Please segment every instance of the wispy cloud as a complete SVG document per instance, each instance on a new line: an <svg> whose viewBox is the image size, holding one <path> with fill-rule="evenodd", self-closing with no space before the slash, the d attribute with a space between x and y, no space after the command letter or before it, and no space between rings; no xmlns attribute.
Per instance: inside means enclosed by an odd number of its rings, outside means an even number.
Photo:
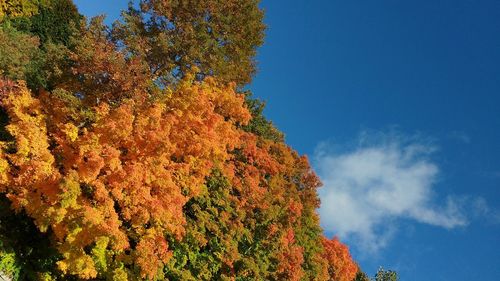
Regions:
<svg viewBox="0 0 500 281"><path fill-rule="evenodd" d="M449 135L449 137L456 140L466 144L470 144L471 142L471 138L468 134L463 131L452 131Z"/></svg>
<svg viewBox="0 0 500 281"><path fill-rule="evenodd" d="M399 219L408 219L448 229L465 226L468 222L463 210L461 201L450 197L441 202L437 203L434 188L440 171L438 165L430 158L436 149L432 143L421 138L404 138L400 136L379 134L373 135L365 132L360 135L357 146L349 150L335 151L335 145L324 143L318 147L315 158L315 165L324 184L320 192L322 203L319 211L323 228L327 231L335 233L344 239L355 239L363 249L375 251L385 246L396 232Z"/></svg>

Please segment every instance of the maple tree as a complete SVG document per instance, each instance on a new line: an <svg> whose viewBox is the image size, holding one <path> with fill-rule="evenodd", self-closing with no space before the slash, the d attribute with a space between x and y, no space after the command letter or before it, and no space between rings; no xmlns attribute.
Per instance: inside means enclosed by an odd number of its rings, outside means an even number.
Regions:
<svg viewBox="0 0 500 281"><path fill-rule="evenodd" d="M354 262L351 257L347 246L343 244L336 237L332 239L323 238L322 243L325 249L324 253L324 257L328 262L328 269L330 280L343 281L349 281L354 280L358 272L358 266Z"/></svg>
<svg viewBox="0 0 500 281"><path fill-rule="evenodd" d="M5 13L5 24L0 29L0 76L0 271L21 280L353 280L359 271L343 243L323 237L316 210L320 203L316 190L321 184L309 165L307 157L300 155L284 143L284 136L262 115L264 104L240 89L253 76L255 48L262 43L262 12L254 0L206 1L141 1L124 13L124 18L108 28L101 16L84 23L70 0L38 1L36 12ZM60 15L54 7L68 7L69 15ZM65 23L60 28L50 29L58 21Z"/></svg>
<svg viewBox="0 0 500 281"><path fill-rule="evenodd" d="M315 190L320 183L310 169L305 158L299 156L284 144L257 137L238 128L250 121L250 113L244 105L244 97L234 92L234 87L224 87L209 79L201 84L192 80L183 82L162 101L127 100L114 109L104 102L95 108L95 122L89 128L79 128L69 120L67 109L57 97L43 92L35 99L23 84L3 82L1 101L11 120L6 129L13 139L4 142L2 146L11 148L1 154L2 179L1 190L11 202L14 209L25 211L42 233L50 230L63 258L56 263L62 274L76 275L83 279L114 276L136 276L154 278L167 275L173 280L199 279L210 280L216 276L260 278L271 280L299 280L307 274L311 277L325 275L326 264L319 262L322 249L315 243L321 237L315 210L319 203ZM329 265L356 274L357 267L345 269L345 265L331 258L342 253L341 259L347 260L346 249L335 240L331 243L323 242ZM304 267L313 271L305 272Z"/></svg>
<svg viewBox="0 0 500 281"><path fill-rule="evenodd" d="M81 129L65 119L65 108L57 105L58 101L46 94L37 99L33 98L23 85L16 85L2 97L2 105L8 112L10 123L6 128L15 140L12 144L16 153L3 153L1 162L4 182L0 191L6 193L14 208L25 210L42 232L50 228L59 242L59 249L65 259L57 263L61 270L84 278L97 277L97 269L91 255L86 254L84 248L93 245L104 247L112 241L110 250L120 254L134 244L136 250L127 255L139 266L142 277L153 276L160 264L168 260L167 244L163 237L167 231L178 238L184 233L182 208L189 197L198 194L199 187L215 163L225 161L229 156L227 149L233 147L238 134L233 128L236 122L248 122L249 114L243 106L243 98L228 90L216 90L207 86L181 84L164 103L157 102L151 105L147 102L129 101L114 109L103 103L96 110L96 122L89 128ZM165 245L157 250L156 245Z"/></svg>

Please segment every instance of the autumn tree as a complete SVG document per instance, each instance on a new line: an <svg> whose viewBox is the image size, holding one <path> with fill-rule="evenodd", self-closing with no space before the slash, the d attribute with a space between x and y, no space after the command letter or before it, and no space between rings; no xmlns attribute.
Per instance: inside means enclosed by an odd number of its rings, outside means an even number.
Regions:
<svg viewBox="0 0 500 281"><path fill-rule="evenodd" d="M12 17L31 16L38 13L38 1L28 0L0 0L0 20L6 17Z"/></svg>
<svg viewBox="0 0 500 281"><path fill-rule="evenodd" d="M248 125L244 126L243 129L264 138L277 142L284 142L284 134L277 129L271 121L267 120L263 113L265 105L265 102L258 99L252 97L252 93L249 91L245 91L246 101L246 105L250 111L252 118Z"/></svg>
<svg viewBox="0 0 500 281"><path fill-rule="evenodd" d="M215 76L223 82L234 82L240 85L248 83L255 71L255 60L256 48L262 44L264 26L262 22L263 13L258 6L258 0L229 0L225 1L211 0L181 1L163 0L141 0L130 6L128 10L124 12L122 21L115 22L113 29L113 38L127 49L131 56L137 56L146 61L156 82L167 85L184 76L188 71L194 67L198 68L197 77Z"/></svg>
<svg viewBox="0 0 500 281"><path fill-rule="evenodd" d="M0 76L8 77L8 78L16 80L27 80L36 70L36 63L39 59L41 54L39 48L39 39L33 36L20 32L10 25L0 26Z"/></svg>
<svg viewBox="0 0 500 281"><path fill-rule="evenodd" d="M351 281L355 279L358 272L358 267L352 258L350 254L347 246L343 244L336 237L332 239L323 238L322 241L324 249L323 257L328 261L328 270L329 280L336 281Z"/></svg>
<svg viewBox="0 0 500 281"><path fill-rule="evenodd" d="M35 100L21 83L8 86L1 103L9 114L10 124L6 127L13 139L4 143L14 148L12 152L4 151L5 183L2 189L17 210L25 210L42 232L51 231L63 258L56 263L61 272L83 278L114 276L136 276L153 278L162 276L161 269L174 259L173 268L164 273L174 277L176 266L182 277L191 276L195 279L209 280L215 276L244 276L274 280L299 280L314 264L321 249L315 245L320 230L317 226L313 236L302 229L309 221L318 224L314 209L319 205L315 191L319 181L312 173L306 161L282 144L259 138L238 129L237 125L249 123L250 113L244 106L244 98L229 87L221 87L209 80L202 84L186 81L162 101L152 103L129 100L115 109L104 103L95 109L96 121L91 127L80 129L69 121L66 109L55 96L43 94ZM179 255L186 254L185 247L196 249L188 256L189 268L183 268ZM225 176L213 174L216 167ZM204 269L208 264L213 268Z"/></svg>
<svg viewBox="0 0 500 281"><path fill-rule="evenodd" d="M85 23L70 0L47 0L33 3L36 8L18 12L20 5L2 6L0 55L0 271L19 280L329 280L353 280L358 270L345 245L336 240L323 238L316 210L320 203L317 192L321 184L306 159L284 143L284 135L263 115L264 104L242 90L255 71L254 52L262 42L263 33L262 12L256 0L143 1L133 4L112 27L105 26L103 17L96 17Z"/></svg>

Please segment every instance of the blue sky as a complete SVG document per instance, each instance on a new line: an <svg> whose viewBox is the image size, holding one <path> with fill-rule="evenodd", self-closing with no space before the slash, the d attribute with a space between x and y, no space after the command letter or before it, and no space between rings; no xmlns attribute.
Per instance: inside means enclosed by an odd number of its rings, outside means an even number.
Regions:
<svg viewBox="0 0 500 281"><path fill-rule="evenodd" d="M267 34L264 46L259 49L258 62L259 71L250 87L257 96L267 101L266 115L285 133L287 142L301 153L309 155L312 163L325 184L320 193L324 204L320 211L327 236L337 235L351 246L353 255L371 276L380 265L397 270L404 281L453 280L500 280L500 0L371 1L303 0L264 0L261 5L266 11ZM127 2L86 0L77 0L77 4L85 15L104 13L115 19Z"/></svg>

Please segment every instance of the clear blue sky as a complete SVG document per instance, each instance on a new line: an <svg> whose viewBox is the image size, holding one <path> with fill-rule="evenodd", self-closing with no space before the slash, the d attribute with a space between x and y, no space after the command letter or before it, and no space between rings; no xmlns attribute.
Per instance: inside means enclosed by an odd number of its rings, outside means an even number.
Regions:
<svg viewBox="0 0 500 281"><path fill-rule="evenodd" d="M266 11L267 34L265 45L258 51L259 72L250 87L257 96L267 101L266 115L285 133L287 142L301 153L308 154L326 185L321 195L326 207L321 212L327 236L338 235L351 246L353 255L371 276L379 265L398 270L403 281L456 280L500 280L500 0L369 1L349 0L286 1L282 0L264 0L261 5ZM86 0L77 0L77 4L85 15L104 13L115 19L127 2ZM389 194L390 201L380 200L379 194ZM360 201L358 194L367 194L366 198Z"/></svg>

